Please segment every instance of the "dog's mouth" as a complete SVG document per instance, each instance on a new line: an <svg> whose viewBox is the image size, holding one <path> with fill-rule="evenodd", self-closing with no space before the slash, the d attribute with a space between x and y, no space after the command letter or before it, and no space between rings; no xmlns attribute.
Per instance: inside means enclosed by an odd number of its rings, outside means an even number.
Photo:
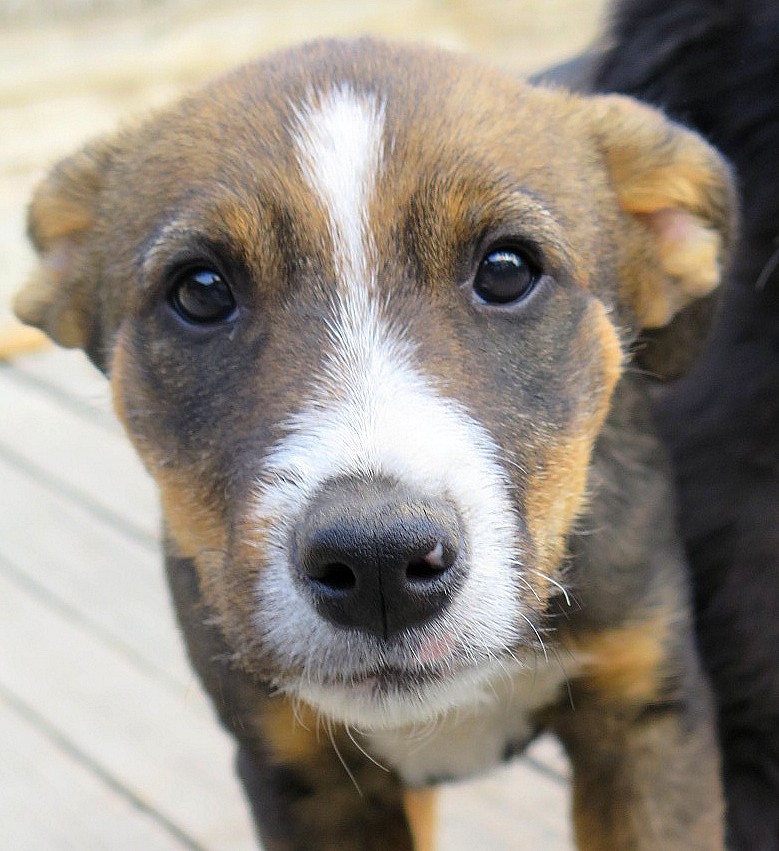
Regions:
<svg viewBox="0 0 779 851"><path fill-rule="evenodd" d="M512 650L526 645L523 610L527 602L517 577L520 569L519 523L507 498L488 523L463 496L430 496L430 487L414 489L396 477L354 476L328 477L312 494L295 499L270 487L261 496L256 516L267 517L270 531L263 542L267 563L258 577L254 621L260 654L266 654L271 683L294 700L299 698L332 719L367 729L430 721L445 711L469 704L482 695L490 679L513 664Z"/></svg>
<svg viewBox="0 0 779 851"><path fill-rule="evenodd" d="M429 722L450 710L474 704L489 695L491 680L504 675L508 668L517 666L516 654L507 651L504 656L495 655L476 661L456 652L444 658L422 664L417 659L407 664L386 660L354 670L316 677L296 677L281 685L282 691L309 704L317 710L337 721L367 730L388 728Z"/></svg>
<svg viewBox="0 0 779 851"><path fill-rule="evenodd" d="M457 676L453 670L446 671L438 667L432 667L409 669L391 665L383 665L366 672L357 673L347 678L339 677L323 681L322 686L326 688L343 689L378 699L391 695L399 696L404 693L417 691L433 684L441 683L449 677Z"/></svg>

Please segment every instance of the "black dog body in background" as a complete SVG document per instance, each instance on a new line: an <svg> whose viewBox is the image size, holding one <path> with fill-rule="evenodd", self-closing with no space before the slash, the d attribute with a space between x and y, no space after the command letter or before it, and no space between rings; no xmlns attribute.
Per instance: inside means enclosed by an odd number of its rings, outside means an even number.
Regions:
<svg viewBox="0 0 779 851"><path fill-rule="evenodd" d="M739 851L776 851L779 847L779 2L771 0L630 0L616 7L607 52L587 66L596 89L623 92L651 102L703 134L730 158L736 169L742 204L742 235L709 342L692 372L656 396L656 419L673 457L679 488L681 526L694 575L698 634L702 654L717 694L731 846Z"/></svg>

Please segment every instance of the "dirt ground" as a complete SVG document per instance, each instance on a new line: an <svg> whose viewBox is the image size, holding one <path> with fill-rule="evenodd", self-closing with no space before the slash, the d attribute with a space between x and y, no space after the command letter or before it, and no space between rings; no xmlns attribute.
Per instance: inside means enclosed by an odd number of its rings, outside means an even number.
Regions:
<svg viewBox="0 0 779 851"><path fill-rule="evenodd" d="M34 260L24 237L25 208L32 188L53 162L80 146L87 138L110 130L126 118L169 100L228 67L275 48L323 35L378 34L397 39L431 42L456 50L473 52L525 74L579 51L596 36L603 12L603 0L301 0L229 0L220 3L189 0L0 0L0 258L0 328L11 321L9 298L28 274Z"/></svg>

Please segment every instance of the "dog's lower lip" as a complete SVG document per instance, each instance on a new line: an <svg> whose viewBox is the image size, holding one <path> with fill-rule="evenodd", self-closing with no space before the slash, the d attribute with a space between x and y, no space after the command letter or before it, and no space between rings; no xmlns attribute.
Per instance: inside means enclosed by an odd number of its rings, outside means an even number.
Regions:
<svg viewBox="0 0 779 851"><path fill-rule="evenodd" d="M414 673L394 668L385 668L362 677L353 682L352 687L357 691L363 692L368 691L372 696L404 693L417 690L439 677L431 676L431 672L418 672Z"/></svg>
<svg viewBox="0 0 779 851"><path fill-rule="evenodd" d="M417 690L424 685L440 680L443 675L441 671L429 668L413 670L394 666L382 666L366 672L330 684L362 691L368 689L374 692L398 692L407 691L412 689Z"/></svg>

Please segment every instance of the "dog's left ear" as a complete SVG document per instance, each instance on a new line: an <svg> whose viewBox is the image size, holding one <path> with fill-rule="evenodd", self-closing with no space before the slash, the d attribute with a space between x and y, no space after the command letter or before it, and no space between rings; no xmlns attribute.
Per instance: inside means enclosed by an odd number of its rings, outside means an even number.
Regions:
<svg viewBox="0 0 779 851"><path fill-rule="evenodd" d="M40 263L28 282L16 296L13 309L22 321L41 329L61 346L84 348L95 361L98 344L96 301L99 275L89 252L98 213L98 207L112 156L112 147L108 141L98 140L56 165L35 191L28 213L28 234L39 256Z"/></svg>
<svg viewBox="0 0 779 851"><path fill-rule="evenodd" d="M642 333L636 348L636 361L658 377L668 379L684 372L703 342L716 298L716 291L729 255L735 232L735 192L730 168L719 154L698 135L674 123L654 109L617 94L592 98L594 133L607 165L620 205L639 225L623 274L623 297L630 303Z"/></svg>

